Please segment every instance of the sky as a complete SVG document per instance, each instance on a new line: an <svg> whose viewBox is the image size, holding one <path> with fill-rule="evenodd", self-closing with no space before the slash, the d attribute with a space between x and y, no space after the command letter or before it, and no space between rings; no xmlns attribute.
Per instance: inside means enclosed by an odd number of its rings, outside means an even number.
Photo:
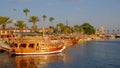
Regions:
<svg viewBox="0 0 120 68"><path fill-rule="evenodd" d="M49 17L53 17L55 18L54 25L61 23L65 24L67 20L69 26L77 25L81 25L86 22L91 24L92 25L96 28L100 28L102 26L106 28L104 29L120 29L120 0L1 0L0 3L0 16L9 16L12 20L16 18L16 20L25 20L25 14L23 13L23 9L28 8L30 10L30 14L29 12L28 17L33 16L37 16L39 17L41 21L37 23L38 27L42 27L42 16L45 15L47 16L46 26L52 25L51 24L49 21ZM32 25L32 23L27 23L27 24L30 28ZM16 12L13 11L13 9L16 9ZM9 28L12 25L8 25Z"/></svg>

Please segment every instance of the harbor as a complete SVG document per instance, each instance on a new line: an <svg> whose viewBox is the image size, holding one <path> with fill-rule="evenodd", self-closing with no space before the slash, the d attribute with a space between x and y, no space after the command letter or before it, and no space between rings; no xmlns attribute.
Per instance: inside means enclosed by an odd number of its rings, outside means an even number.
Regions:
<svg viewBox="0 0 120 68"><path fill-rule="evenodd" d="M37 55L22 56L10 57L8 53L0 53L0 68L7 68L11 67L12 68L35 68L33 67L40 68L62 68L60 67L65 68L112 68L110 67L115 68L119 68L120 66L120 56L119 52L120 48L119 43L120 45L120 40L118 39L114 39L116 40L109 40L93 41L85 43L82 43L75 46L67 47L65 51L63 53L47 55L39 55L35 56Z"/></svg>
<svg viewBox="0 0 120 68"><path fill-rule="evenodd" d="M63 0L1 0L0 5L1 10L0 11L0 68L120 68L120 1L116 0Z"/></svg>

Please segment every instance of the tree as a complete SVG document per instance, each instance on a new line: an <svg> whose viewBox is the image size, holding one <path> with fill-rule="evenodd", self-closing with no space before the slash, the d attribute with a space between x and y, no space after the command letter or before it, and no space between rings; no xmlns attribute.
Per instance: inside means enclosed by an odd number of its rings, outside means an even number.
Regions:
<svg viewBox="0 0 120 68"><path fill-rule="evenodd" d="M52 17L51 16L49 20L52 24L55 19Z"/></svg>
<svg viewBox="0 0 120 68"><path fill-rule="evenodd" d="M55 31L54 30L53 21L56 20L52 17L50 17L49 20L50 21L52 25L49 27L51 34Z"/></svg>
<svg viewBox="0 0 120 68"><path fill-rule="evenodd" d="M82 33L83 31L82 27L78 25L76 25L75 24L74 29L77 33Z"/></svg>
<svg viewBox="0 0 120 68"><path fill-rule="evenodd" d="M43 17L43 23L44 25L47 17L46 15L45 15L41 16Z"/></svg>
<svg viewBox="0 0 120 68"><path fill-rule="evenodd" d="M47 17L46 15L41 16L43 17L43 36L45 32L44 28L45 22L45 21Z"/></svg>
<svg viewBox="0 0 120 68"><path fill-rule="evenodd" d="M25 25L24 21L20 20L18 21L14 24L14 25L20 29L21 31L25 26L26 28L26 23Z"/></svg>
<svg viewBox="0 0 120 68"><path fill-rule="evenodd" d="M49 26L48 33L51 34L54 32L55 28L53 26Z"/></svg>
<svg viewBox="0 0 120 68"><path fill-rule="evenodd" d="M27 16L28 18L28 14L30 11L30 10L26 8L24 9L23 10L24 14L25 12L25 17L26 17L25 21L27 24L28 21ZM27 26L26 25L26 27L27 27Z"/></svg>
<svg viewBox="0 0 120 68"><path fill-rule="evenodd" d="M64 25L62 23L58 23L56 29L57 27L57 33L61 33L63 29Z"/></svg>
<svg viewBox="0 0 120 68"><path fill-rule="evenodd" d="M45 24L45 21L47 17L46 15L41 16L43 17L43 21Z"/></svg>
<svg viewBox="0 0 120 68"><path fill-rule="evenodd" d="M95 34L95 30L93 26L88 23L85 23L80 26L83 28L84 34L91 35L91 34Z"/></svg>
<svg viewBox="0 0 120 68"><path fill-rule="evenodd" d="M73 33L73 32L72 28L68 26L64 26L63 29L62 33L65 34L69 34Z"/></svg>
<svg viewBox="0 0 120 68"><path fill-rule="evenodd" d="M2 29L5 29L7 24L8 24L12 23L12 19L11 21L9 17L0 17L0 25L2 25Z"/></svg>
<svg viewBox="0 0 120 68"><path fill-rule="evenodd" d="M24 12L26 17L29 15L27 14L31 11L30 10L26 8L22 10L24 11L22 12Z"/></svg>
<svg viewBox="0 0 120 68"><path fill-rule="evenodd" d="M40 19L36 16L31 16L29 20L29 22L32 22L33 24L32 28L35 32L37 28L37 27L36 23L40 21Z"/></svg>

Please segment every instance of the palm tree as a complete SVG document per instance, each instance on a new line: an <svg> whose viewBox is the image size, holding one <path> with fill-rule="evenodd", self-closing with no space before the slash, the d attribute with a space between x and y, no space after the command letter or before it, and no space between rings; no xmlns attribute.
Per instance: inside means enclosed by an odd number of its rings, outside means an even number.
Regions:
<svg viewBox="0 0 120 68"><path fill-rule="evenodd" d="M57 26L57 32L61 33L63 29L64 25L62 23L58 23Z"/></svg>
<svg viewBox="0 0 120 68"><path fill-rule="evenodd" d="M36 23L40 21L40 19L36 16L31 16L29 20L29 22L32 22L33 24L32 28L35 32L37 28L37 27Z"/></svg>
<svg viewBox="0 0 120 68"><path fill-rule="evenodd" d="M50 21L52 25L51 25L54 29L53 22L55 19L52 17L50 17L49 20ZM53 32L53 31L52 30L52 32Z"/></svg>
<svg viewBox="0 0 120 68"><path fill-rule="evenodd" d="M49 26L48 32L49 31L48 33L51 34L53 33L55 29L54 28L53 26Z"/></svg>
<svg viewBox="0 0 120 68"><path fill-rule="evenodd" d="M30 11L29 9L25 8L26 9L23 9L24 14L25 13L26 20L25 18L26 24L28 22L28 18L27 20L28 14ZM26 27L27 27L27 26L26 25Z"/></svg>
<svg viewBox="0 0 120 68"><path fill-rule="evenodd" d="M25 26L26 28L26 23L25 25L24 21L20 20L18 21L14 24L14 25L20 29L21 31Z"/></svg>
<svg viewBox="0 0 120 68"><path fill-rule="evenodd" d="M43 36L45 31L44 28L45 21L47 17L46 15L45 15L41 16L43 17Z"/></svg>
<svg viewBox="0 0 120 68"><path fill-rule="evenodd" d="M0 22L2 22L2 18L4 17L0 16Z"/></svg>
<svg viewBox="0 0 120 68"><path fill-rule="evenodd" d="M73 33L73 32L72 28L68 26L64 26L63 29L63 33L65 34L69 34Z"/></svg>
<svg viewBox="0 0 120 68"><path fill-rule="evenodd" d="M63 23L59 23L58 22L57 27L60 27L62 29L64 25Z"/></svg>
<svg viewBox="0 0 120 68"><path fill-rule="evenodd" d="M43 17L43 21L45 24L45 21L47 17L46 15L41 16Z"/></svg>
<svg viewBox="0 0 120 68"><path fill-rule="evenodd" d="M12 19L11 21L9 17L0 17L0 25L2 25L2 28L5 29L7 24L8 24L12 23Z"/></svg>
<svg viewBox="0 0 120 68"><path fill-rule="evenodd" d="M93 26L88 23L85 23L80 26L83 28L84 34L90 35L95 34L95 30Z"/></svg>
<svg viewBox="0 0 120 68"><path fill-rule="evenodd" d="M79 33L79 25L74 25L74 31L78 33Z"/></svg>
<svg viewBox="0 0 120 68"><path fill-rule="evenodd" d="M26 17L29 15L27 14L31 11L30 10L26 8L22 10L24 11L22 12L24 12Z"/></svg>
<svg viewBox="0 0 120 68"><path fill-rule="evenodd" d="M52 17L50 17L49 20L52 24L55 19Z"/></svg>
<svg viewBox="0 0 120 68"><path fill-rule="evenodd" d="M82 33L83 31L82 27L78 25L76 25L75 24L74 29L77 33Z"/></svg>

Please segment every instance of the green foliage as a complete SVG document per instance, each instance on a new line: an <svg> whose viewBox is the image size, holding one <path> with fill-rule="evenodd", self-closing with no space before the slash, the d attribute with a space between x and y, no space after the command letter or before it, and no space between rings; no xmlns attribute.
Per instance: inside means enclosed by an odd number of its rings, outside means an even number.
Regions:
<svg viewBox="0 0 120 68"><path fill-rule="evenodd" d="M24 9L23 10L23 11L25 14L26 17L30 11L30 10L26 8Z"/></svg>
<svg viewBox="0 0 120 68"><path fill-rule="evenodd" d="M61 34L64 26L62 23L58 23L56 26L56 29L57 33Z"/></svg>
<svg viewBox="0 0 120 68"><path fill-rule="evenodd" d="M49 34L53 34L55 29L53 26L49 26L48 32Z"/></svg>
<svg viewBox="0 0 120 68"><path fill-rule="evenodd" d="M29 20L29 22L32 22L33 24L32 28L35 32L37 29L37 25L35 24L41 20L36 16L31 16Z"/></svg>
<svg viewBox="0 0 120 68"><path fill-rule="evenodd" d="M52 22L55 20L53 17L50 17L49 21Z"/></svg>
<svg viewBox="0 0 120 68"><path fill-rule="evenodd" d="M29 22L32 22L35 26L36 24L36 23L40 21L39 17L35 16L31 16L29 20Z"/></svg>
<svg viewBox="0 0 120 68"><path fill-rule="evenodd" d="M83 34L82 33L89 35L94 34L95 34L95 30L93 26L88 23L85 23L81 25L74 25L73 27L67 26L62 23L58 23L54 29L54 26L53 25L50 25L48 29L48 34L54 34L52 33L56 34L54 33L59 34L70 34L74 32L79 33ZM37 31L37 27L36 23L40 21L39 17L35 16L31 16L29 20L29 22L32 22L33 24L32 29L35 31ZM0 17L0 25L2 25L2 28L5 29L6 25L6 24L11 23L13 22L10 20L9 19L11 18L7 17ZM20 21L16 21L18 22L14 24L16 26L21 29L22 29L28 25L24 24L24 21L18 20ZM47 17L46 15L41 16L43 17L43 28L45 26L45 22ZM25 14L27 18L27 13L31 12L26 8L22 11L25 13ZM49 20L51 23L52 24L52 23L55 19L52 17L50 17ZM43 32L45 32L44 30ZM14 10L15 12L15 9ZM114 30L113 31L114 33ZM119 33L119 30L118 31Z"/></svg>
<svg viewBox="0 0 120 68"><path fill-rule="evenodd" d="M56 27L58 30L58 31L61 30L63 30L61 29L65 26L61 23L58 23Z"/></svg>
<svg viewBox="0 0 120 68"><path fill-rule="evenodd" d="M20 20L18 21L17 22L17 23L13 24L19 28L20 29L22 29L27 26L26 25L24 22L25 21Z"/></svg>
<svg viewBox="0 0 120 68"><path fill-rule="evenodd" d="M46 15L41 16L43 17L43 21L45 21L47 17Z"/></svg>
<svg viewBox="0 0 120 68"><path fill-rule="evenodd" d="M80 26L83 28L84 34L91 35L91 34L95 34L95 30L93 26L88 23L85 23Z"/></svg>
<svg viewBox="0 0 120 68"><path fill-rule="evenodd" d="M69 34L73 33L73 32L72 28L68 26L64 26L62 32L64 34Z"/></svg>
<svg viewBox="0 0 120 68"><path fill-rule="evenodd" d="M0 17L0 25L2 25L2 28L5 29L7 24L13 23L12 22L9 17Z"/></svg>
<svg viewBox="0 0 120 68"><path fill-rule="evenodd" d="M80 33L84 32L83 31L83 28L81 26L77 25L75 25L74 28L75 32Z"/></svg>

